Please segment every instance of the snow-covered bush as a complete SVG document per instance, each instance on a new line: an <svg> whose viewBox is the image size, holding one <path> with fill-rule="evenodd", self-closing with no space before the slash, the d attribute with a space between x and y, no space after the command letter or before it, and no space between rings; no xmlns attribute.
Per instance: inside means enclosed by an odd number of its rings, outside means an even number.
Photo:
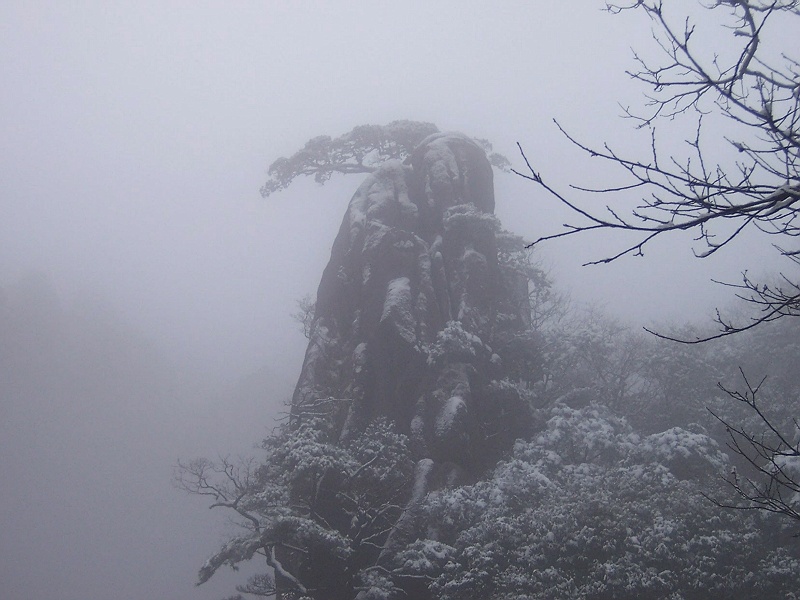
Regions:
<svg viewBox="0 0 800 600"><path fill-rule="evenodd" d="M176 480L179 486L191 493L209 496L214 500L212 507L227 509L241 527L242 533L229 540L200 570L199 583L207 581L222 566L236 568L239 563L258 558L279 577L285 598L353 598L360 589L365 600L388 598L393 586L387 579L372 571L382 547L403 511L414 468L406 437L395 432L394 427L382 418L370 423L364 431L352 433L346 440L337 440L324 419L307 419L298 425L284 428L263 442L264 457L241 462L196 460L179 466ZM269 573L262 573L236 590L247 594L264 595L275 590L275 581Z"/></svg>
<svg viewBox="0 0 800 600"><path fill-rule="evenodd" d="M485 346L478 336L465 330L460 322L454 320L448 322L443 330L438 332L435 343L430 347L428 355L428 363L432 365L439 363L445 364L457 362L473 362L477 357L489 352L489 348Z"/></svg>
<svg viewBox="0 0 800 600"><path fill-rule="evenodd" d="M454 233L470 239L478 239L487 234L495 234L501 230L500 222L493 214L480 210L473 204L461 204L446 209L443 219L444 229L446 233Z"/></svg>
<svg viewBox="0 0 800 600"><path fill-rule="evenodd" d="M544 431L533 440L517 442L512 458L499 464L490 478L471 485L429 494L425 507L429 541L418 543L397 557L396 570L402 574L428 577L433 597L444 600L466 600L475 598L532 599L691 598L720 599L760 597L789 598L796 592L800 570L798 555L773 548L751 514L721 511L701 495L710 481L700 472L674 472L676 457L705 461L709 470L722 467L723 458L715 443L701 431L672 430L640 439L624 421L598 406L575 409L557 405Z"/></svg>

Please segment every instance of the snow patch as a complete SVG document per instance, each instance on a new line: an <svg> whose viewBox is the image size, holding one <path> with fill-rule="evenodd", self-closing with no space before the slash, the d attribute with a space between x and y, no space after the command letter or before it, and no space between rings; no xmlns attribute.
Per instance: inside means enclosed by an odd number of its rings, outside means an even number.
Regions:
<svg viewBox="0 0 800 600"><path fill-rule="evenodd" d="M406 191L404 189L403 192L398 194L398 201L400 205L401 214L408 218L412 218L416 219L418 216L418 207L412 202L410 200Z"/></svg>
<svg viewBox="0 0 800 600"><path fill-rule="evenodd" d="M433 459L425 458L419 461L416 466L410 504L414 504L422 500L427 492L428 482L429 477L434 465Z"/></svg>
<svg viewBox="0 0 800 600"><path fill-rule="evenodd" d="M460 412L466 411L466 404L464 400L461 396L456 395L447 400L437 418L436 423L436 432L438 436L443 436L449 433L453 428L454 423Z"/></svg>
<svg viewBox="0 0 800 600"><path fill-rule="evenodd" d="M381 323L388 321L392 322L402 338L412 344L416 342L415 327L415 321L411 313L411 305L412 307L410 280L406 277L400 277L390 281L388 285L381 319Z"/></svg>
<svg viewBox="0 0 800 600"><path fill-rule="evenodd" d="M397 307L404 311L410 302L410 280L406 277L400 277L390 281L387 287L387 292L381 321L386 320Z"/></svg>
<svg viewBox="0 0 800 600"><path fill-rule="evenodd" d="M468 232L476 233L485 232L497 233L501 231L501 227L498 219L493 214L485 212L478 208L472 203L453 206L446 210L443 220L445 231Z"/></svg>
<svg viewBox="0 0 800 600"><path fill-rule="evenodd" d="M366 352L367 344L363 342L356 346L353 353L353 360L355 368L355 373L360 373L363 369L366 362Z"/></svg>
<svg viewBox="0 0 800 600"><path fill-rule="evenodd" d="M424 432L424 418L420 415L415 415L412 420L410 426L410 430L413 437L417 437L421 438Z"/></svg>

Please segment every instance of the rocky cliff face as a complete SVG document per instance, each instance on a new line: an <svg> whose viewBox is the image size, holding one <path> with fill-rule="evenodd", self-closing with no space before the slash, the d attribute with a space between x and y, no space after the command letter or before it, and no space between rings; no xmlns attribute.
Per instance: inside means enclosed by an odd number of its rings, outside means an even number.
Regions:
<svg viewBox="0 0 800 600"><path fill-rule="evenodd" d="M501 231L494 212L493 172L483 150L468 137L452 133L431 135L403 162L388 162L365 180L350 202L319 287L310 340L291 408L294 419L324 411L344 439L376 417L387 417L410 438L418 464L417 495L432 486L473 479L494 462L526 425L519 395L509 395L503 382L512 378L519 345L529 334L528 280L515 266L513 257L522 250L522 240Z"/></svg>

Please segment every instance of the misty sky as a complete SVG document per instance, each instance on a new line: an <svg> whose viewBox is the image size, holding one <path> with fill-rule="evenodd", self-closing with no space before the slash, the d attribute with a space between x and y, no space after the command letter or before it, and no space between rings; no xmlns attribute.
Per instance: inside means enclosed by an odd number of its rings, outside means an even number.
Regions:
<svg viewBox="0 0 800 600"><path fill-rule="evenodd" d="M620 116L618 103L637 104L642 94L623 72L632 66L630 48L649 46L649 25L638 16L609 16L596 1L437 2L3 2L0 6L0 282L22 307L27 297L18 282L33 273L52 289L65 340L84 335L90 350L66 346L88 381L96 377L89 355L102 359L91 332L107 321L125 345L136 342L146 360L137 372L120 367L96 386L41 387L42 397L6 392L0 417L0 595L4 600L213 599L233 592L229 579L193 588L195 573L227 530L196 500L170 487L170 468L178 457L245 451L267 431L300 370L305 341L290 317L297 299L315 291L346 205L361 178L335 177L325 188L304 180L265 201L259 194L269 163L319 134L339 135L359 124L414 119L488 139L518 167L517 140L548 181L562 185L606 180L601 168L564 141L551 121L554 117L582 139L636 149L648 146ZM686 237L610 267L581 268L580 264L612 248L607 237L549 243L539 253L556 280L579 302L596 301L633 325L702 319L729 296L708 281L711 276L732 281L743 268L763 268L758 249L741 244L709 262L693 260ZM530 239L556 230L566 217L540 190L512 175L496 174L497 213L507 228ZM149 377L151 366L169 373Z"/></svg>

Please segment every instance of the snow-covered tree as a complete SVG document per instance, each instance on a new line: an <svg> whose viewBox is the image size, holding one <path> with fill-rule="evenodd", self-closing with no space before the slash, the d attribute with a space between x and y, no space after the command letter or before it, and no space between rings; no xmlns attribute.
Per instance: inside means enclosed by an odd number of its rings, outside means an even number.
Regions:
<svg viewBox="0 0 800 600"><path fill-rule="evenodd" d="M425 578L436 599L465 600L479 597L504 599L647 598L793 598L798 589L800 558L788 550L772 546L756 515L719 511L699 494L711 477L727 468L726 459L716 444L702 429L689 430L677 428L649 436L638 436L624 420L613 416L600 406L592 405L577 410L559 404L553 409L545 430L528 442L518 442L510 459L498 465L491 477L476 484L432 493L426 502L427 540L415 543L396 556L393 568L396 582L408 577Z"/></svg>
<svg viewBox="0 0 800 600"><path fill-rule="evenodd" d="M263 442L264 456L235 462L226 459L216 462L201 459L179 464L176 470L176 481L179 487L191 493L212 498L211 508L226 509L241 527L241 534L231 539L199 569L198 584L204 583L224 566L236 568L239 563L256 559L261 561L267 569L236 589L241 593L262 596L274 595L279 586L284 599L351 600L379 568L381 550L403 511L413 469L407 438L399 434L384 420L376 420L364 430L341 440L335 439L328 421L311 417L285 427Z"/></svg>

